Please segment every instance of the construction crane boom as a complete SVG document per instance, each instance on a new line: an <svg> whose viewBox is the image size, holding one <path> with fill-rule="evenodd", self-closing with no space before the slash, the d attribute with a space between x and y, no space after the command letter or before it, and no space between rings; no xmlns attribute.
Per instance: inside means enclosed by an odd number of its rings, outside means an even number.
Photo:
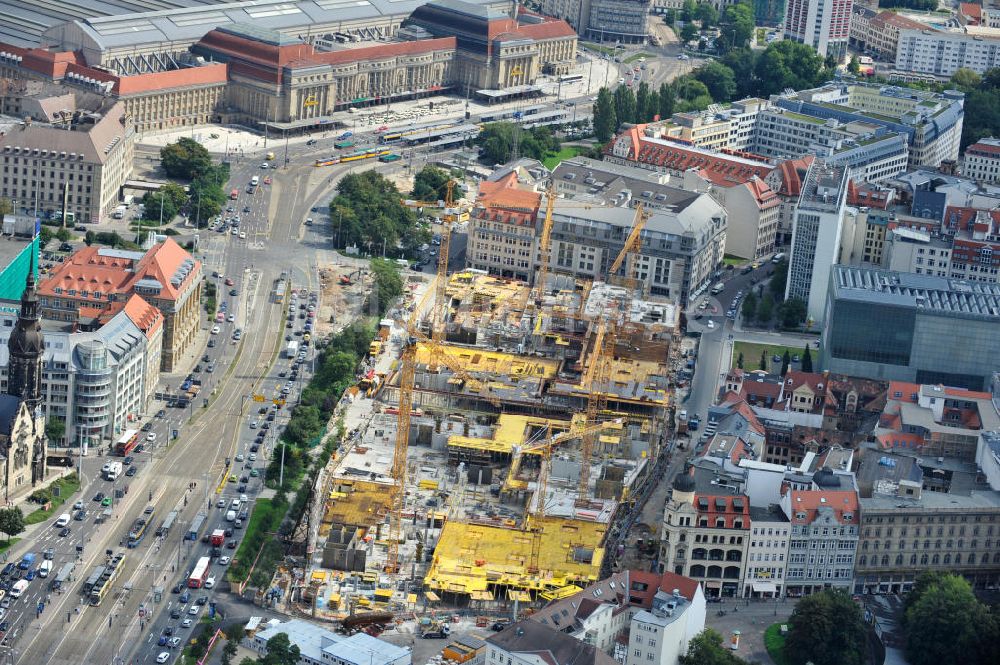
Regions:
<svg viewBox="0 0 1000 665"><path fill-rule="evenodd" d="M537 299L540 300L545 296L545 288L550 259L549 252L550 254L551 235L553 224L553 215L555 196L554 184L550 183L546 192L546 210L539 247L539 267L536 279Z"/></svg>
<svg viewBox="0 0 1000 665"><path fill-rule="evenodd" d="M448 304L446 300L447 273L449 257L451 226L455 216L449 221L446 215L442 222L441 243L439 247L439 255L437 275L437 289L434 306L435 315L432 324L432 337L434 341L439 342L444 338ZM446 185L446 196L445 200L446 210L454 207L453 192L457 181L450 179Z"/></svg>
<svg viewBox="0 0 1000 665"><path fill-rule="evenodd" d="M644 208L642 204L638 204L636 211L633 226L621 250L615 259L608 271L608 277L609 281L619 270L627 257L631 253L637 253L641 246L641 234L644 229L649 216L648 212Z"/></svg>
<svg viewBox="0 0 1000 665"><path fill-rule="evenodd" d="M590 353L590 362L582 385L588 396L586 415L587 426L596 424L600 413L604 410L606 404L611 361L615 341L615 332L611 321L605 316L599 322L593 346ZM578 491L578 501L585 501L589 493L590 462L595 442L595 434L589 434L583 438L580 454L580 467Z"/></svg>

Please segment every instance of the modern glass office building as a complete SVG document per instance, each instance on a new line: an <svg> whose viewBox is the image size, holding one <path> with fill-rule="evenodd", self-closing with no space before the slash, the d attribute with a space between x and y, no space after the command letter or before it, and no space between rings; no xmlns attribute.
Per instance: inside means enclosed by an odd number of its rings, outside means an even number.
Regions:
<svg viewBox="0 0 1000 665"><path fill-rule="evenodd" d="M874 378L963 387L974 390L988 390L992 373L1000 370L1000 285L857 267L835 266L831 273L823 331L823 368L835 373Z"/></svg>

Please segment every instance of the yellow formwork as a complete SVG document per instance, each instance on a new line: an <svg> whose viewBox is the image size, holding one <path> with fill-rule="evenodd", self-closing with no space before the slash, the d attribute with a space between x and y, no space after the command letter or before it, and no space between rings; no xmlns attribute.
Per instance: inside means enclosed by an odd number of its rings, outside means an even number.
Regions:
<svg viewBox="0 0 1000 665"><path fill-rule="evenodd" d="M382 521L390 506L391 497L386 485L365 481L354 480L340 483L337 490L331 492L327 498L319 534L326 536L332 524L340 524L363 528L368 528Z"/></svg>
<svg viewBox="0 0 1000 665"><path fill-rule="evenodd" d="M450 521L445 524L436 547L432 565L424 581L426 587L433 590L469 595L502 587L525 591L542 591L577 584L584 587L598 579L605 551L603 546L607 530L607 524L553 517L543 517L536 522L541 533L537 537L531 532L488 525L472 524ZM529 570L532 541L536 537L540 539L537 573Z"/></svg>
<svg viewBox="0 0 1000 665"><path fill-rule="evenodd" d="M560 361L491 351L483 349L441 345L439 350L461 364L468 373L479 373L494 374L499 377L520 378L534 378L545 379L555 377L559 369ZM416 363L424 365L433 364L434 360L431 351L425 344L418 342L415 355Z"/></svg>
<svg viewBox="0 0 1000 665"><path fill-rule="evenodd" d="M571 428L571 420L549 419L530 416L507 414L501 414L498 419L492 438L484 438L461 436L451 436L448 440L448 447L467 448L491 452L512 454L514 446L524 445L531 433L540 430L544 432L533 439L542 440ZM537 454L541 451L532 451Z"/></svg>

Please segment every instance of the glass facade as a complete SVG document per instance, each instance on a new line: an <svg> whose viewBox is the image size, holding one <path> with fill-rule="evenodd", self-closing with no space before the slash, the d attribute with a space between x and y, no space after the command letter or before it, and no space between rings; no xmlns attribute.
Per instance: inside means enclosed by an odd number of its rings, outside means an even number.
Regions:
<svg viewBox="0 0 1000 665"><path fill-rule="evenodd" d="M835 302L829 325L829 337L827 341L832 358L904 366L909 366L913 342L916 314L915 309L882 306L846 301Z"/></svg>

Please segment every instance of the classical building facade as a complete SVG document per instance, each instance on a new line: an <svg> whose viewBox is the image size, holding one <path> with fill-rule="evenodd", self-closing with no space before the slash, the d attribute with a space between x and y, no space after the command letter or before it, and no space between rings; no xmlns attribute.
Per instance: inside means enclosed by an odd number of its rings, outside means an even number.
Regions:
<svg viewBox="0 0 1000 665"><path fill-rule="evenodd" d="M122 188L133 171L134 127L123 103L90 95L70 93L56 94L46 91L22 106L24 120L0 138L0 162L3 166L0 195L14 201L17 210L61 211L65 200L67 211L72 212L79 221L97 223L105 219L119 203Z"/></svg>
<svg viewBox="0 0 1000 665"><path fill-rule="evenodd" d="M852 589L860 520L857 491L791 490L782 497L781 506L791 524L791 529L786 577L786 589L788 596L806 595L830 588Z"/></svg>

